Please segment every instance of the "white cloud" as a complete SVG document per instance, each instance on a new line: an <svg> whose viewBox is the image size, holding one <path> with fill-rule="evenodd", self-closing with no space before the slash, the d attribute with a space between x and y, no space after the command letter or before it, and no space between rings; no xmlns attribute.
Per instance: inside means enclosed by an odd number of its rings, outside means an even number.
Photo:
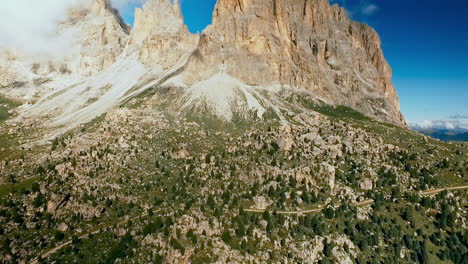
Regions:
<svg viewBox="0 0 468 264"><path fill-rule="evenodd" d="M84 0L10 0L6 1L2 1L0 5L0 48L7 48L20 51L29 55L52 55L59 56L69 47L71 38L62 36L58 37L56 33L58 24L67 18L67 10L72 7L87 2Z"/></svg>
<svg viewBox="0 0 468 264"><path fill-rule="evenodd" d="M373 3L362 6L361 11L362 14L367 15L371 15L378 11L379 9L379 7L375 4L371 4Z"/></svg>
<svg viewBox="0 0 468 264"><path fill-rule="evenodd" d="M419 122L411 123L410 122L410 127L417 130L441 129L452 130L464 130L468 129L468 118L462 118L456 117L458 118L454 118L445 120L424 120Z"/></svg>
<svg viewBox="0 0 468 264"><path fill-rule="evenodd" d="M351 19L361 20L376 13L376 12L380 10L380 8L377 4L371 3L372 0L351 1L347 0L329 0L330 4L337 4L343 8L344 8L347 13L348 17L353 18Z"/></svg>

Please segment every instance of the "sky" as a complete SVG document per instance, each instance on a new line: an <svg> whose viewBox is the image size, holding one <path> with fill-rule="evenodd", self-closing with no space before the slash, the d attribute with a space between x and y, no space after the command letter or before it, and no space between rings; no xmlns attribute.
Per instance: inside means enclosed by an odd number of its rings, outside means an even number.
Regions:
<svg viewBox="0 0 468 264"><path fill-rule="evenodd" d="M185 22L189 29L193 33L201 33L212 21L212 14L217 0L179 0L184 17ZM133 25L134 19L134 8L141 8L146 0L111 0L118 4L118 8L124 19L127 24Z"/></svg>
<svg viewBox="0 0 468 264"><path fill-rule="evenodd" d="M393 70L393 82L400 98L402 112L408 121L421 128L434 126L440 128L449 128L464 127L468 130L468 0L429 0L419 1L397 0L335 0L341 5L345 7L352 19L368 24L375 28L380 36L384 53Z"/></svg>
<svg viewBox="0 0 468 264"><path fill-rule="evenodd" d="M329 0L344 7L352 19L368 24L376 29L381 38L383 51L393 70L393 82L400 98L402 112L408 122L425 127L437 126L449 128L468 127L468 0L427 0L421 1L409 0ZM0 9L0 46L8 46L23 47L33 52L67 51L67 36L52 41L49 39L58 21L64 19L67 8L78 3L83 3L90 0L11 0L2 2ZM191 32L199 33L211 23L212 13L217 0L179 0L186 23ZM114 7L118 8L127 23L133 25L134 9L143 5L146 0L110 0Z"/></svg>

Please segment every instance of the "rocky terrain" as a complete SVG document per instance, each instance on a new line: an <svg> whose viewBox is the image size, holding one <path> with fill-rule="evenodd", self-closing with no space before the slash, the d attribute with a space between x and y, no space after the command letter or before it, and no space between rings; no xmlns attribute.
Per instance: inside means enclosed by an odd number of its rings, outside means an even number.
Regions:
<svg viewBox="0 0 468 264"><path fill-rule="evenodd" d="M296 109L283 120L270 111L261 120L253 113L251 120L237 119L230 123L215 118L179 117L170 110L167 92L161 92L140 100L134 100L81 127L54 140L48 145L31 147L35 127L17 126L9 122L1 124L2 153L0 167L0 224L3 230L0 241L0 254L4 262L9 263L38 260L44 262L106 262L199 263L252 262L362 263L375 260L413 263L423 259L431 263L443 260L461 263L467 256L462 230L466 230L466 221L468 154L465 143L442 143L403 128L375 121L349 108L315 105L312 98L295 103ZM452 191L439 193L438 188L460 186Z"/></svg>
<svg viewBox="0 0 468 264"><path fill-rule="evenodd" d="M134 29L130 29L106 0L94 0L92 6L70 10L70 20L60 27L86 32L77 41L80 55L71 56L60 71L51 70L54 64L44 72L16 54L9 53L9 65L2 62L1 75L5 73L0 94L0 262L7 263L462 263L468 262L467 231L468 144L461 142L440 142L406 128L391 81L391 71L382 54L377 34L367 26L349 20L342 9L325 1L219 0L215 9L213 23L200 35L189 34L176 0L151 0L141 9L137 9Z"/></svg>

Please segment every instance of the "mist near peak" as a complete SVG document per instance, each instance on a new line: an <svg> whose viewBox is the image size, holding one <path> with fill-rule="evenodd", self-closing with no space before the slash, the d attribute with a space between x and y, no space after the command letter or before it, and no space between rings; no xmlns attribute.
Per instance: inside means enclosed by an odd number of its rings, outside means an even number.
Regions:
<svg viewBox="0 0 468 264"><path fill-rule="evenodd" d="M65 31L58 34L59 25L68 19L68 12L71 8L82 7L89 7L93 0L16 0L2 2L0 10L0 51L8 50L20 55L31 57L35 57L37 59L60 60L70 55L74 40L74 32ZM109 0L113 8L117 9L121 14L126 12L136 5L143 5L147 0Z"/></svg>
<svg viewBox="0 0 468 264"><path fill-rule="evenodd" d="M58 30L58 25L67 19L69 9L75 7L89 5L89 0L43 0L39 1L33 0L4 1L0 10L0 49L5 50L10 50L26 56L45 57L49 56L56 57L63 57L68 53L72 43L72 36L67 33L60 36L57 34Z"/></svg>

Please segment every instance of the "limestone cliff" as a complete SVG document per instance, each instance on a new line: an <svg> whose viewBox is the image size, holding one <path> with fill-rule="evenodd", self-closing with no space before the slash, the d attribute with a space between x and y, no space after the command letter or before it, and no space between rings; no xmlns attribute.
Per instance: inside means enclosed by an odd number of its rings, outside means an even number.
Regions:
<svg viewBox="0 0 468 264"><path fill-rule="evenodd" d="M399 110L399 103L397 95L391 82L392 72L381 50L379 37L373 29L366 25L351 21L347 16L345 10L336 5L331 6L327 0L219 0L215 8L212 25L207 28L201 37L198 47L192 56L186 68L184 78L186 83L193 84L220 73L226 74L253 86L266 86L279 84L297 88L305 88L328 103L341 104L349 106L384 121L404 125L405 121Z"/></svg>

